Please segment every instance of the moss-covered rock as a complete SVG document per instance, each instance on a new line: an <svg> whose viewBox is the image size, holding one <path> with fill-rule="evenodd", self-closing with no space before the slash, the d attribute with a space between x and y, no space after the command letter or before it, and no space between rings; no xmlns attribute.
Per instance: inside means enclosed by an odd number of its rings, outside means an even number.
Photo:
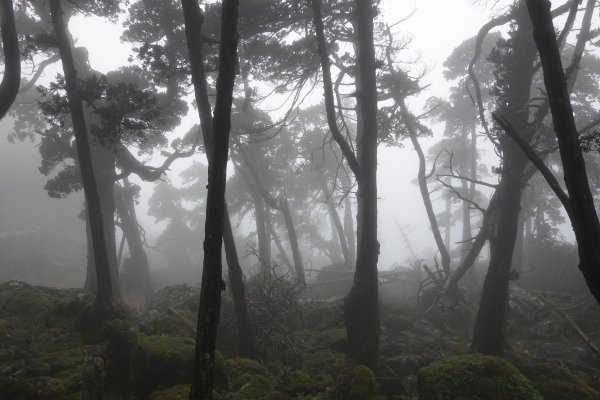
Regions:
<svg viewBox="0 0 600 400"><path fill-rule="evenodd" d="M338 378L335 390L337 398L348 400L379 400L377 383L373 372L365 366L360 365L351 368L347 368L342 372Z"/></svg>
<svg viewBox="0 0 600 400"><path fill-rule="evenodd" d="M469 354L448 358L434 363L420 370L418 376L419 400L504 400L508 399L515 400L542 400L541 396L528 379L520 373L518 369L509 362L501 358L474 354Z"/></svg>
<svg viewBox="0 0 600 400"><path fill-rule="evenodd" d="M301 370L294 370L289 368L285 368L276 376L276 387L281 391L287 394L291 397L296 395L307 394L314 394L318 389L316 384L306 372Z"/></svg>
<svg viewBox="0 0 600 400"><path fill-rule="evenodd" d="M129 362L129 377L137 392L143 395L147 395L160 386L167 387L191 382L191 373L193 366L193 355L194 341L188 338L152 336L140 334L137 338L132 350Z"/></svg>

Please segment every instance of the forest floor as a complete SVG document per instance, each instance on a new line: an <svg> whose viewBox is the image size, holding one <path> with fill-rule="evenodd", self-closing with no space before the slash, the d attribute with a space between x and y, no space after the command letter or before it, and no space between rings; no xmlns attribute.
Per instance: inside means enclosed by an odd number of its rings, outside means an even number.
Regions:
<svg viewBox="0 0 600 400"><path fill-rule="evenodd" d="M333 399L367 400L384 399L454 400L501 399L591 400L600 399L600 355L594 343L600 343L600 314L592 301L548 293L531 293L515 287L511 292L510 313L507 330L507 350L504 359L469 354L470 322L474 311L468 307L427 307L414 303L382 304L382 330L379 368L374 372L363 366L348 366L345 360L346 343L341 301L315 302L297 298L291 288L280 282L271 282L267 291L264 285L249 290L250 306L260 355L259 360L236 358L237 331L231 300L225 294L219 333L214 399L226 400ZM75 329L79 316L93 298L82 290L62 290L30 285L16 280L0 284L0 400L38 399L121 399L187 399L192 367L198 288L182 285L166 287L155 294L149 311L140 313L124 307L116 318L93 330Z"/></svg>

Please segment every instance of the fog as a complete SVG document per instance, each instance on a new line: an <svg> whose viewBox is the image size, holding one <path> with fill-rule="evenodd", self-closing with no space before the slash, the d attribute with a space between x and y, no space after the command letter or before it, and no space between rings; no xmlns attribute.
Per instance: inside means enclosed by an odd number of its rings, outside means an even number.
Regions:
<svg viewBox="0 0 600 400"><path fill-rule="evenodd" d="M579 399L599 399L600 223L597 216L600 188L600 63L598 2L517 0L441 2L436 0L253 1L118 1L73 3L54 1L0 3L4 72L0 101L9 110L0 120L0 337L10 341L6 357L1 354L0 398L29 399L28 390L49 398L106 398L339 399ZM41 345L54 349L52 337L60 338L62 351L78 350L71 360L58 367L50 350L42 366L31 366ZM17 348L25 342L27 355L20 366ZM88 375L66 377L74 364Z"/></svg>

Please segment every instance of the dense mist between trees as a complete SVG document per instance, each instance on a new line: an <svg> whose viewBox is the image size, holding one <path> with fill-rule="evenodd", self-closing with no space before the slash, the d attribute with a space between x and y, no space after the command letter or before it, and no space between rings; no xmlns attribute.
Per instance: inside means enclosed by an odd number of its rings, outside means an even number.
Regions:
<svg viewBox="0 0 600 400"><path fill-rule="evenodd" d="M513 0L443 3L425 0L409 5L391 1L254 0L0 1L3 76L0 82L0 395L0 399L423 399L600 399L600 223L597 216L600 194L600 23L597 0Z"/></svg>

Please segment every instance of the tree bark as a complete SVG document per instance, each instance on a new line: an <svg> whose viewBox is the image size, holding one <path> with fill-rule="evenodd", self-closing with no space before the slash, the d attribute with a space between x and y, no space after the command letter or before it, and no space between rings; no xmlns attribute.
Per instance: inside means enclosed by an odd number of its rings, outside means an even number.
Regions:
<svg viewBox="0 0 600 400"><path fill-rule="evenodd" d="M192 79L205 149L209 163L212 158L212 152L214 140L213 119L211 112L211 107L208 96L208 89L202 49L203 44L202 35L202 27L204 18L199 7L197 0L181 0L184 11L185 28ZM238 336L240 341L240 354L257 354L254 345L254 333L251 325L247 308L247 302L243 282L243 274L237 253L232 231L228 211L225 204L223 220L223 238L228 259L228 273L234 302L237 321L240 331Z"/></svg>
<svg viewBox="0 0 600 400"><path fill-rule="evenodd" d="M563 69L552 20L550 13L550 2L546 0L526 0L531 20L534 27L534 37L543 68L545 86L547 91L553 122L559 145L559 150L564 172L564 177L571 205L571 223L575 233L580 261L579 267L593 296L600 304L600 246L600 225L589 186L584 160L578 139L566 78Z"/></svg>
<svg viewBox="0 0 600 400"><path fill-rule="evenodd" d="M263 270L269 269L271 260L269 252L267 250L267 246L270 246L267 235L265 216L265 202L254 186L253 184L250 187L252 197L254 201L255 211L255 219L257 238L258 242L259 264Z"/></svg>
<svg viewBox="0 0 600 400"><path fill-rule="evenodd" d="M12 105L18 93L21 78L19 45L18 40L12 0L0 0L0 25L5 64L3 77L0 83L0 120L4 117Z"/></svg>
<svg viewBox="0 0 600 400"><path fill-rule="evenodd" d="M357 195L357 222L358 238L357 261L353 284L344 304L344 316L348 340L349 358L352 362L365 365L376 370L379 350L380 326L379 313L378 278L377 266L379 251L379 243L377 237L377 134L378 130L377 115L377 93L375 51L373 33L376 10L371 0L355 0L355 46L357 57L357 69L356 80L358 129L357 134L357 156L361 174L357 177L359 185Z"/></svg>
<svg viewBox="0 0 600 400"><path fill-rule="evenodd" d="M221 30L219 50L219 62L213 125L213 138L212 155L209 159L209 169L206 212L203 268L196 337L194 369L190 394L190 400L212 400L213 375L215 360L216 337L220 314L221 292L226 288L222 279L222 250L224 222L226 205L225 201L226 177L229 147L229 137L231 125L231 111L233 99L233 90L236 74L238 37L237 32L238 0L224 0L221 9ZM195 21L189 18L198 17L199 8L196 0L182 0L187 36L187 30ZM192 51L188 36L188 51Z"/></svg>
<svg viewBox="0 0 600 400"><path fill-rule="evenodd" d="M498 203L497 212L490 222L490 260L475 324L472 347L475 351L490 355L503 355L504 327L507 309L509 280L520 212L520 202L524 185L524 171L527 161L516 144L506 136L501 136L502 163L501 182L494 195ZM529 113L528 106L535 54L531 25L524 6L521 2L515 16L516 29L511 40L511 49L504 58L502 74L503 81L502 106L499 113L504 115L519 132L527 132Z"/></svg>
<svg viewBox="0 0 600 400"><path fill-rule="evenodd" d="M96 269L97 289L95 302L96 310L101 313L106 311L112 305L113 297L109 258L107 252L103 223L102 210L96 182L96 178L94 174L85 118L81 95L78 85L77 74L75 67L72 50L60 0L50 0L50 9L55 33L64 72L68 99L70 105L79 163L86 202L89 213L90 228Z"/></svg>

